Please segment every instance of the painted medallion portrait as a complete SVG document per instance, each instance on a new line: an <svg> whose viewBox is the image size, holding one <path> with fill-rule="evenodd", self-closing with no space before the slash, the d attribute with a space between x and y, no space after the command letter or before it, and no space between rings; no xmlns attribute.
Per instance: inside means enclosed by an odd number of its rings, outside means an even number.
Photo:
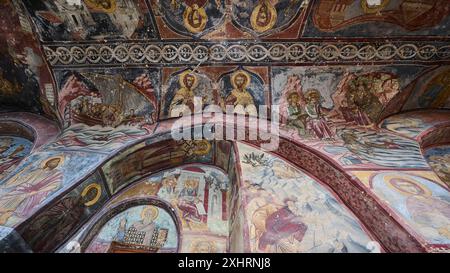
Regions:
<svg viewBox="0 0 450 273"><path fill-rule="evenodd" d="M270 34L280 30L287 26L291 22L297 18L303 8L303 0L249 0L251 1L243 0L233 1L233 17L235 22L244 29L258 36Z"/></svg>
<svg viewBox="0 0 450 273"><path fill-rule="evenodd" d="M176 32L185 35L195 37L201 37L222 23L225 13L225 0L171 0L169 1L159 1L159 7L164 19L171 28Z"/></svg>

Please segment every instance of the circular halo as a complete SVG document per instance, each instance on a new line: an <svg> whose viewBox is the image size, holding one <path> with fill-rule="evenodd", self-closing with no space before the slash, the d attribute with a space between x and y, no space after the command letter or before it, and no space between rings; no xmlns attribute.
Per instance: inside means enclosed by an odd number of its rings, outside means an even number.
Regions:
<svg viewBox="0 0 450 273"><path fill-rule="evenodd" d="M308 98L312 96L317 96L315 97L320 98L321 96L320 91L319 91L316 89L310 89L306 92L305 92L304 96L306 97L304 98Z"/></svg>
<svg viewBox="0 0 450 273"><path fill-rule="evenodd" d="M277 17L278 17L277 11L273 5L268 0L264 0L265 3L260 3L255 7L251 15L250 19L252 27L256 32L262 33L272 29L275 25L277 21ZM268 9L267 11L271 16L270 20L266 25L262 26L258 25L257 23L258 17L258 15L263 6L263 4L265 4Z"/></svg>
<svg viewBox="0 0 450 273"><path fill-rule="evenodd" d="M231 83L234 89L236 89L238 88L236 84L235 85L235 80L238 75L242 75L246 78L246 82L244 88L246 88L250 85L251 79L250 75L246 72L242 70L239 70L234 73L231 78Z"/></svg>
<svg viewBox="0 0 450 273"><path fill-rule="evenodd" d="M388 175L384 177L384 183L392 190L401 194L405 196L420 195L428 197L433 195L432 194L431 190L417 181L412 177L408 177L395 175ZM399 188L399 182L403 183L407 183L418 189L419 189L420 193L418 194L414 194L405 190L401 188Z"/></svg>
<svg viewBox="0 0 450 273"><path fill-rule="evenodd" d="M59 166L63 164L65 159L64 156L60 155L56 156L54 156L46 159L41 163L40 167L43 168L44 168L47 163L48 162L55 159L59 159L60 161L61 162L57 165Z"/></svg>
<svg viewBox="0 0 450 273"><path fill-rule="evenodd" d="M150 210L152 211L152 217L151 219L152 221L156 219L159 215L159 209L154 206L146 206L142 209L141 214L141 219L144 219L146 216L146 212Z"/></svg>
<svg viewBox="0 0 450 273"><path fill-rule="evenodd" d="M185 77L188 75L189 75L193 76L194 80L193 87L192 85L191 89L195 89L198 85L198 79L197 77L192 70L187 70L185 71L179 75L179 83L181 87L186 87L184 81Z"/></svg>
<svg viewBox="0 0 450 273"><path fill-rule="evenodd" d="M199 141L194 144L196 144L195 147L196 148L193 153L200 156L206 155L210 152L211 148L211 144L206 140L199 140ZM199 149L200 144L203 144L204 146L204 148L203 149Z"/></svg>
<svg viewBox="0 0 450 273"><path fill-rule="evenodd" d="M93 11L98 11L108 13L113 13L115 12L117 7L116 0L106 0L104 1L109 2L110 6L108 7L104 7L98 2L100 1L88 0L84 0L84 1L89 8L95 10Z"/></svg>
<svg viewBox="0 0 450 273"><path fill-rule="evenodd" d="M81 197L85 197L88 193L90 191L93 189L96 189L96 193L95 197L91 200L84 203L85 206L88 207L92 206L96 204L100 198L102 193L100 184L96 183L92 183L84 188L81 194Z"/></svg>
<svg viewBox="0 0 450 273"><path fill-rule="evenodd" d="M202 7L198 7L195 11L193 7L189 6L185 9L185 10L183 14L183 22L186 29L190 32L196 34L201 33L206 27L206 26L208 19L205 9ZM198 14L201 18L201 22L199 26L197 27L191 25L188 19L191 14L196 11L197 11Z"/></svg>

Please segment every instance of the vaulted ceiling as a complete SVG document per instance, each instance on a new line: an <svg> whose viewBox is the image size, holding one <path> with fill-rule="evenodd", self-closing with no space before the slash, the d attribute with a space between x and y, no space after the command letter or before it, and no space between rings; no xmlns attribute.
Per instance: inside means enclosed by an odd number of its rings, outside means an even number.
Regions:
<svg viewBox="0 0 450 273"><path fill-rule="evenodd" d="M213 165L228 173L230 180L230 207L223 219L233 221L253 212L247 198L261 199L260 190L283 189L283 193L295 193L307 203L311 197L302 197L303 189L317 180L336 194L383 246L383 250L395 252L449 251L448 212L448 162L450 90L450 2L446 0L95 0L0 0L0 132L4 133L2 152L7 160L0 167L0 224L19 234L33 251L54 251L78 231L89 231L87 243L98 233L95 213L104 208L107 213L120 191L151 174L193 163ZM174 140L172 134L180 125L170 112L182 103L193 109L194 97L201 97L202 104L241 107L255 106L252 111L280 109L281 125L277 135L279 146L266 156L261 150L264 141L245 140L249 147L239 142ZM251 244L243 221L232 228L236 232L236 251L266 251ZM256 124L239 121L230 125L238 132L254 131ZM16 251L19 245L13 236L0 241L0 253L5 245ZM340 232L340 227L326 208L322 220ZM335 198L321 193L315 201L319 207ZM195 125L187 129L200 128L207 119L194 119ZM252 219L254 225L266 226L264 221ZM304 183L294 190L292 180ZM80 229L90 217L89 229ZM404 196L411 197L410 212ZM274 203L272 198L265 197L264 204ZM338 237L330 233L331 243ZM308 221L318 222L314 215ZM366 234L359 227L358 234Z"/></svg>
<svg viewBox="0 0 450 273"><path fill-rule="evenodd" d="M153 105L155 119L165 118L169 81L184 70L196 68L214 83L219 83L224 75L238 69L246 69L261 81L260 95L260 103L273 104L277 96L273 80L277 71L295 68L304 77L322 74L368 73L375 71L396 75L404 92L395 98L395 109L436 108L449 107L448 96L445 91L438 102L421 103L410 96L423 96L425 87L409 84L422 81L420 77L437 82L449 72L444 66L450 62L450 2L443 0L436 1L414 0L313 0L309 1L295 0L246 1L242 0L166 0L103 0L60 0L56 1L4 0L1 4L1 47L3 54L1 61L3 87L1 96L2 111L21 110L43 113L63 123L65 106L70 95L65 88L71 75L88 86L99 86L84 73L103 74L120 74L124 81L134 83L141 76L151 78ZM393 112L386 104L386 114ZM337 76L333 81L338 81L343 77ZM118 82L108 80L112 85ZM336 88L329 85L323 88Z"/></svg>

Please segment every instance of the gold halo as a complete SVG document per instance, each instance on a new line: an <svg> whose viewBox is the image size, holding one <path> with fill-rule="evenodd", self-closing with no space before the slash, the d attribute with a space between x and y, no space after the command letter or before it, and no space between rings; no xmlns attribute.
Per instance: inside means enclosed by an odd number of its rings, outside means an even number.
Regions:
<svg viewBox="0 0 450 273"><path fill-rule="evenodd" d="M314 95L315 96L318 98L322 97L321 96L320 91L319 91L316 89L309 89L304 95L306 99L307 99L312 96Z"/></svg>
<svg viewBox="0 0 450 273"><path fill-rule="evenodd" d="M183 21L184 25L189 32L194 33L196 34L201 32L205 29L208 19L205 9L202 7L198 7L197 11L202 20L200 26L196 27L192 26L189 22L188 17L190 13L194 12L193 8L191 6L187 6L183 14Z"/></svg>
<svg viewBox="0 0 450 273"><path fill-rule="evenodd" d="M361 8L363 9L364 13L369 14L373 14L378 12L385 8L388 4L389 4L390 0L382 0L381 4L379 6L375 7L369 7L367 0L363 0L359 3L361 4Z"/></svg>
<svg viewBox="0 0 450 273"><path fill-rule="evenodd" d="M154 220L159 216L159 212L158 208L157 208L154 206L147 206L143 208L140 215L142 220L143 219L146 217L146 213L149 209L150 210L152 211L152 215L153 215L151 220L153 221Z"/></svg>
<svg viewBox="0 0 450 273"><path fill-rule="evenodd" d="M111 7L109 8L105 8L101 6L98 2L99 1L87 0L83 0L88 7L89 8L95 11L99 11L107 13L113 13L115 12L117 7L116 0L109 0L110 4L111 2Z"/></svg>
<svg viewBox="0 0 450 273"><path fill-rule="evenodd" d="M244 75L245 79L246 77L246 82L244 88L246 88L250 85L251 79L250 75L245 71L241 70L239 70L234 73L231 78L231 83L234 89L236 89L238 88L236 84L235 85L235 80L238 75Z"/></svg>
<svg viewBox="0 0 450 273"><path fill-rule="evenodd" d="M193 144L195 144L195 148L193 152L193 154L200 156L207 155L208 155L212 147L208 140L200 140ZM202 144L204 145L204 149L199 149L200 144Z"/></svg>
<svg viewBox="0 0 450 273"><path fill-rule="evenodd" d="M299 98L300 100L300 93L299 95L298 91L290 91L292 92L288 92L287 95L287 99L290 99L293 95L297 95Z"/></svg>
<svg viewBox="0 0 450 273"><path fill-rule="evenodd" d="M271 18L269 23L267 25L263 26L259 26L257 23L257 17L261 8L262 8L262 3L260 3L256 6L252 12L250 19L252 27L254 30L261 33L269 30L273 28L276 23L277 19L277 12L274 6L267 0L263 0L268 8L268 12L271 14Z"/></svg>
<svg viewBox="0 0 450 273"><path fill-rule="evenodd" d="M48 158L41 163L40 167L43 168L44 168L47 163L48 162L55 159L59 159L60 161L61 162L57 165L59 166L63 164L64 163L64 159L66 159L61 155L57 156L55 156Z"/></svg>
<svg viewBox="0 0 450 273"><path fill-rule="evenodd" d="M184 78L188 75L189 75L193 76L194 80L194 81L193 85L191 89L193 89L197 87L198 83L198 79L197 77L192 70L187 70L183 72L179 75L179 83L181 87L186 87L184 82Z"/></svg>
<svg viewBox="0 0 450 273"><path fill-rule="evenodd" d="M406 176L393 175L395 174L391 175L388 175L384 176L384 182L390 189L399 193L402 195L407 196L411 196L416 194L409 193L405 191L400 189L393 184L393 181L398 180L402 180L403 182L407 182L419 188L423 192L420 195L428 197L433 195L432 194L431 190L426 187L427 186L420 184L422 183L415 181L413 178Z"/></svg>
<svg viewBox="0 0 450 273"><path fill-rule="evenodd" d="M81 197L85 197L91 189L96 189L96 193L95 197L91 200L84 203L85 206L88 207L92 206L96 204L100 198L102 193L101 190L101 186L97 183L92 183L84 188L81 194Z"/></svg>

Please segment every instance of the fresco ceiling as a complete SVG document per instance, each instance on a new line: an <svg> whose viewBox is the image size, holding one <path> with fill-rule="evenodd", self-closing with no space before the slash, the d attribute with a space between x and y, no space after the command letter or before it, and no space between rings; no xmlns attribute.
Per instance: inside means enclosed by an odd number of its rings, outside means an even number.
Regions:
<svg viewBox="0 0 450 273"><path fill-rule="evenodd" d="M0 4L0 181L0 235L0 250L46 252L140 252L129 245L147 245L139 250L150 252L439 252L450 250L450 159L450 2L444 0L135 0L2 0ZM217 104L222 112L231 105L237 113L246 112L247 118L278 109L280 116L280 147L270 153L263 152L258 141L174 141L169 134L180 116L171 114L183 104L188 106L180 114L202 111L194 107L194 97L200 97L204 107ZM286 222L289 227L277 237L270 221L279 213L302 218L302 225ZM71 210L68 217L55 217L59 212ZM329 231L318 234L317 241L311 232L320 229ZM135 232L141 232L142 240L133 241ZM41 226L47 226L47 233L38 232ZM204 118L196 121L198 126L208 121ZM340 226L341 232L327 227Z"/></svg>

